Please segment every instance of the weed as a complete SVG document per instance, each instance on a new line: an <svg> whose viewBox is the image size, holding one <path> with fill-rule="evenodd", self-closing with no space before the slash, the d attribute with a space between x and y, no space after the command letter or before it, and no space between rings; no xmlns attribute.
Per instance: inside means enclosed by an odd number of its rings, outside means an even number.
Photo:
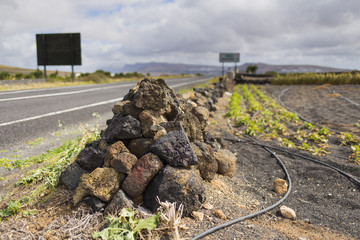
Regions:
<svg viewBox="0 0 360 240"><path fill-rule="evenodd" d="M180 240L180 236L178 230L180 226L183 210L183 206L181 203L178 209L176 209L176 202L172 203L168 202L169 201L161 202L159 198L157 196L157 201L160 205L159 209L158 210L160 214L161 219L162 219L174 234L173 239L178 240Z"/></svg>
<svg viewBox="0 0 360 240"><path fill-rule="evenodd" d="M320 135L329 136L330 136L330 132L327 128L323 126L319 132Z"/></svg>
<svg viewBox="0 0 360 240"><path fill-rule="evenodd" d="M120 215L118 218L110 216L106 217L109 224L108 227L99 232L94 232L92 236L95 239L100 238L104 240L135 240L140 234L141 230L146 229L151 231L157 227L159 220L160 213L151 216L145 219L136 219L136 212L124 207L120 213Z"/></svg>
<svg viewBox="0 0 360 240"><path fill-rule="evenodd" d="M27 142L26 143L26 144L31 145L38 145L42 143L43 139L43 137L39 137L41 138L37 138L36 140L31 140Z"/></svg>
<svg viewBox="0 0 360 240"><path fill-rule="evenodd" d="M349 159L355 161L353 162L360 165L360 145L352 145L351 148L353 152L352 155L350 155Z"/></svg>
<svg viewBox="0 0 360 240"><path fill-rule="evenodd" d="M41 167L26 174L24 177L20 178L15 186L23 186L36 183L38 184L34 189L21 199L20 204L31 203L38 200L41 197L47 194L55 191L59 181L59 177L62 171L70 164L71 164L86 144L95 140L99 137L99 132L86 130L83 135L74 139L65 142L59 147L41 155L25 159L21 159L11 162L7 160L0 159L1 164L8 168L30 166L36 163L44 163ZM10 211L8 207L4 209L0 210L3 215L9 213L18 213L15 211Z"/></svg>
<svg viewBox="0 0 360 240"><path fill-rule="evenodd" d="M310 123L305 121L303 124L303 128L311 130L315 129L317 127L314 126Z"/></svg>
<svg viewBox="0 0 360 240"><path fill-rule="evenodd" d="M291 141L285 138L282 138L281 145L289 148L294 148L295 146L295 144Z"/></svg>
<svg viewBox="0 0 360 240"><path fill-rule="evenodd" d="M350 133L346 132L341 132L340 137L341 141L341 145L347 145L352 143L356 143L360 142L360 140L356 137Z"/></svg>
<svg viewBox="0 0 360 240"><path fill-rule="evenodd" d="M7 218L12 215L14 215L20 212L21 203L17 200L12 200L8 202L5 209L1 209L0 212L0 220Z"/></svg>

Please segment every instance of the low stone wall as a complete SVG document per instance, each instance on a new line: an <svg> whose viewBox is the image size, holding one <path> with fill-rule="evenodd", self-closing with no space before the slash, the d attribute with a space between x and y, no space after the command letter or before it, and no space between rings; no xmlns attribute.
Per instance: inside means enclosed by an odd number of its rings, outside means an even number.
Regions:
<svg viewBox="0 0 360 240"><path fill-rule="evenodd" d="M18 80L0 80L0 85L19 85L24 84L39 83L43 83L47 81L44 79L20 79Z"/></svg>
<svg viewBox="0 0 360 240"><path fill-rule="evenodd" d="M167 86L163 79L145 79L127 93L121 102L116 103L112 109L114 114L113 118L108 120L106 130L101 132L101 139L86 145L77 158L61 175L60 180L68 189L74 191L73 203L76 207L81 201L91 206L94 211L104 211L111 214L122 208L140 204L155 212L159 204L156 199L184 205L184 214L189 215L200 207L205 202L206 196L203 181L211 181L217 173L230 177L234 176L236 158L230 151L221 148L221 144L206 130L211 112L216 111L217 98L224 94L225 88L222 83L215 84L206 89L199 88L183 96L177 96L173 90Z"/></svg>

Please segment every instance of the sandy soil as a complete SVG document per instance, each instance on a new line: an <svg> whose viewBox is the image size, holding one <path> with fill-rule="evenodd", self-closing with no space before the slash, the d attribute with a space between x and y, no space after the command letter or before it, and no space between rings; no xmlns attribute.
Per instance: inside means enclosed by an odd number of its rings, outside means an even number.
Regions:
<svg viewBox="0 0 360 240"><path fill-rule="evenodd" d="M283 204L295 210L297 216L296 220L281 218L278 207L256 218L235 224L208 236L204 239L360 239L360 187L335 171L327 168L290 155L277 152L278 156L283 160L290 174L293 184L291 193ZM240 138L228 126L224 117L229 96L220 99L218 104L219 110L213 114L209 129L222 145L236 154L237 158L237 169L235 177L231 178L221 176L217 176L213 181L205 183L207 194L207 205L198 211L204 213L204 220L200 221L193 218L183 218L184 229L179 232L184 239L189 239L211 227L263 209L278 201L283 195L276 194L273 189L273 181L277 178L284 178L284 174L277 162L270 154L260 147L241 142L231 141ZM289 106L311 120L342 131L346 130L359 135L359 128L354 125L360 120L360 108L339 96L335 96L333 90L357 103L360 103L360 85L346 86L292 86L282 95L281 100ZM48 239L66 239L70 236L66 229L59 227L66 223L76 210L70 208L71 194L60 187L59 191L49 199L40 205L34 208L35 214L27 217L12 218L0 226L0 239L37 239L42 235ZM346 160L331 156L315 158L333 165L347 172L360 179L360 166ZM98 216L91 218L84 213L72 217L81 221L88 217L87 226L95 228L103 224ZM331 140L329 144L333 153L344 157L348 156L350 150L344 147L340 148L335 140ZM276 96L289 86L269 86L263 86L267 92ZM79 239L90 239L91 231L84 231ZM215 214L215 210L222 210L227 219L221 219ZM309 153L300 153L312 157Z"/></svg>

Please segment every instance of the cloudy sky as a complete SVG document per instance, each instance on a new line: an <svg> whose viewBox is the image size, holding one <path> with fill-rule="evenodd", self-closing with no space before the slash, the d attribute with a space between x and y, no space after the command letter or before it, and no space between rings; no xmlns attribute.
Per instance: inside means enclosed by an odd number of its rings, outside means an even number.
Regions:
<svg viewBox="0 0 360 240"><path fill-rule="evenodd" d="M31 68L37 68L35 33L58 33L81 32L82 66L75 66L76 71L95 71L96 69L119 68L124 64L155 61L160 62L218 65L218 52L241 52L241 63L250 62L254 63L261 62L271 64L311 64L343 68L360 69L360 0L179 0L0 0L0 64ZM61 69L56 66L49 66L49 69Z"/></svg>

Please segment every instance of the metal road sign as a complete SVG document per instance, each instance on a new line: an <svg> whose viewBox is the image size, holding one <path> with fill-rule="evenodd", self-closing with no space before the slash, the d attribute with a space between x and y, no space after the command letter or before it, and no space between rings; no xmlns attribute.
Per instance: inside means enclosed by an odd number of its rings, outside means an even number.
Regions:
<svg viewBox="0 0 360 240"><path fill-rule="evenodd" d="M240 53L220 53L219 56L219 61L222 62L240 62Z"/></svg>
<svg viewBox="0 0 360 240"><path fill-rule="evenodd" d="M65 34L36 34L37 51L37 55L38 65L81 65L81 56L80 37L80 33L67 33Z"/></svg>

